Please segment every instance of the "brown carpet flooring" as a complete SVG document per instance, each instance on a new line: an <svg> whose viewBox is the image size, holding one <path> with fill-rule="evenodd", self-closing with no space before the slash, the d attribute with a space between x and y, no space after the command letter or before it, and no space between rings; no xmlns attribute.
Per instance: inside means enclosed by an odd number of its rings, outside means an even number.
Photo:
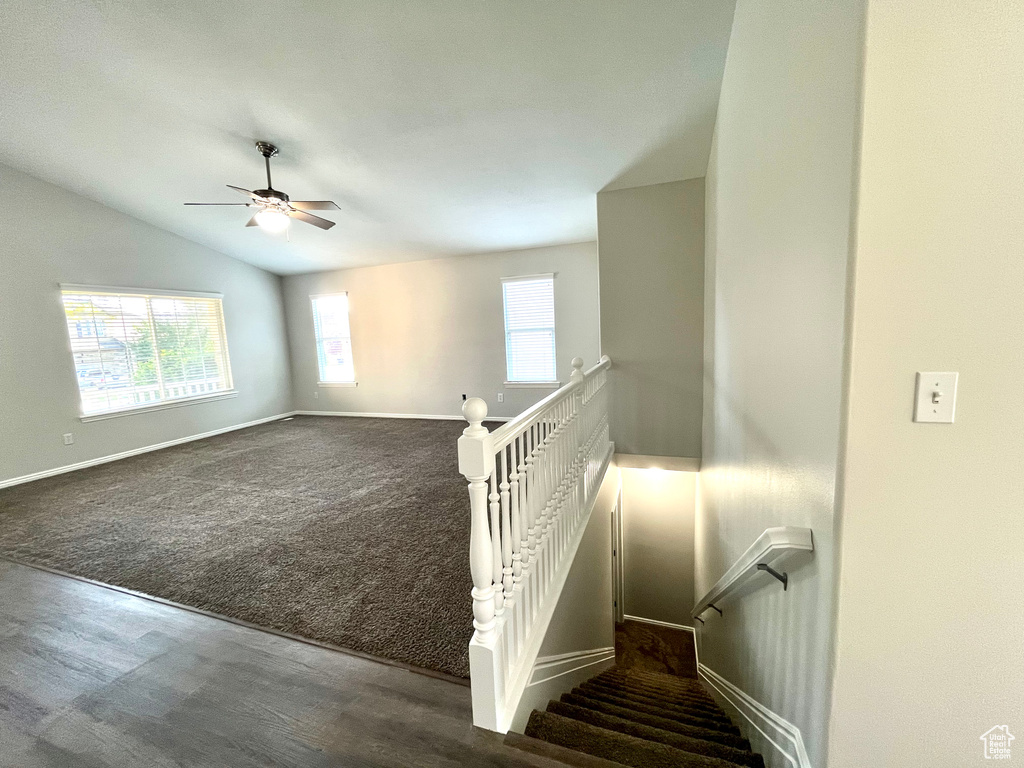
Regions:
<svg viewBox="0 0 1024 768"><path fill-rule="evenodd" d="M617 668L667 674L694 679L698 677L697 664L693 632L628 620L616 625L615 638Z"/></svg>
<svg viewBox="0 0 1024 768"><path fill-rule="evenodd" d="M314 417L295 417L0 491L0 555L101 581L308 638L467 678L467 645L472 632L471 581L468 565L469 505L465 482L457 470L456 441L465 424L455 421Z"/></svg>

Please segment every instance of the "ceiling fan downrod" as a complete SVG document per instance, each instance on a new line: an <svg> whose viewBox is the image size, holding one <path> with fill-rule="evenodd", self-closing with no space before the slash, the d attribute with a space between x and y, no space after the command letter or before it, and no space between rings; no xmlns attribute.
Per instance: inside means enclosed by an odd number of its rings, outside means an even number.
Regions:
<svg viewBox="0 0 1024 768"><path fill-rule="evenodd" d="M270 158L276 156L279 152L278 148L272 143L261 141L256 141L256 147L263 156L265 160L265 164L268 183L267 190L274 191L272 186L270 166Z"/></svg>

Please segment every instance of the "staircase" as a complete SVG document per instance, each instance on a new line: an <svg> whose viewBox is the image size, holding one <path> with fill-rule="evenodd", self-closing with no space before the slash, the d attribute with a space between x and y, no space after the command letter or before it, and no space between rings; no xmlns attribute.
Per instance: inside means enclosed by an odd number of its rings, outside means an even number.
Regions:
<svg viewBox="0 0 1024 768"><path fill-rule="evenodd" d="M616 667L595 677L549 703L545 711L533 710L524 735L509 733L505 743L571 765L589 768L610 768L625 766L637 768L732 768L736 766L765 767L761 755L753 753L748 742L697 680L661 673Z"/></svg>

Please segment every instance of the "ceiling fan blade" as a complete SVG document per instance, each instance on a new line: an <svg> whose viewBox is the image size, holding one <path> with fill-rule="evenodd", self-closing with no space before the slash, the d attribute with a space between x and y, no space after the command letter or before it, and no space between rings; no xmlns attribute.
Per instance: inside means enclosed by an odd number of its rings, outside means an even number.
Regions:
<svg viewBox="0 0 1024 768"><path fill-rule="evenodd" d="M238 187L231 185L225 185L229 188L237 191L245 195L254 199L261 199L251 191Z"/></svg>
<svg viewBox="0 0 1024 768"><path fill-rule="evenodd" d="M329 229L335 225L335 223L314 215L298 210L293 210L288 213L289 216L311 224L325 230Z"/></svg>
<svg viewBox="0 0 1024 768"><path fill-rule="evenodd" d="M246 223L245 227L251 227L258 226L256 215L255 215Z"/></svg>
<svg viewBox="0 0 1024 768"><path fill-rule="evenodd" d="M340 207L332 201L290 201L290 206L303 210L340 210Z"/></svg>
<svg viewBox="0 0 1024 768"><path fill-rule="evenodd" d="M245 206L247 207L251 205L248 203L224 203L220 202L212 203L197 203L193 202L189 203L188 202L183 205L196 206Z"/></svg>

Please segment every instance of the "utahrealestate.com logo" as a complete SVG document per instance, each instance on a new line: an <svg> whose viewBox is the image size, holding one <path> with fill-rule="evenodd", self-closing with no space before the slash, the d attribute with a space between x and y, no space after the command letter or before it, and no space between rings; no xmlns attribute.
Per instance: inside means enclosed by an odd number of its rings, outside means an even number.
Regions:
<svg viewBox="0 0 1024 768"><path fill-rule="evenodd" d="M1009 733L1008 726L1003 725L1001 726L995 726L982 735L980 738L984 743L984 759L1008 760L1011 756L1011 743L1015 737Z"/></svg>

